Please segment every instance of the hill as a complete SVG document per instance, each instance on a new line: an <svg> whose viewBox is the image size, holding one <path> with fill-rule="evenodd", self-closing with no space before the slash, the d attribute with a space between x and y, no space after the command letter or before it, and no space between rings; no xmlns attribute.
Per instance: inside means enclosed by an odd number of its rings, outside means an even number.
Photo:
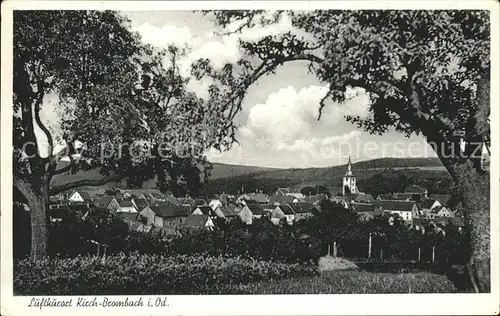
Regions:
<svg viewBox="0 0 500 316"><path fill-rule="evenodd" d="M217 168L218 176L210 178L213 180L221 178L226 178L234 176L249 175L255 178L282 179L298 179L305 181L323 179L331 179L332 177L343 176L346 169L346 165L340 165L331 167L315 168L302 168L276 169L261 167L253 167L262 170L252 170L252 167L218 164ZM445 170L438 158L381 158L377 159L357 162L352 165L354 171L362 171L386 169L428 169Z"/></svg>
<svg viewBox="0 0 500 316"><path fill-rule="evenodd" d="M213 193L222 192L236 192L242 189L246 191L264 190L265 192L274 190L279 187L296 187L311 186L319 184L329 187L339 187L346 169L345 165L321 168L297 168L283 169L254 166L235 165L218 163L213 163L209 192ZM381 172L385 169L391 169L396 170L400 169L407 170L411 169L413 174L447 174L437 158L382 158L373 160L361 161L353 164L353 171L357 177L359 182ZM103 177L96 170L92 170L74 175L59 175L53 178L52 184L60 184L81 179L98 179ZM144 188L155 188L154 180L145 183ZM111 183L101 187L115 187L120 185L116 183Z"/></svg>
<svg viewBox="0 0 500 316"><path fill-rule="evenodd" d="M247 174L261 173L273 171L281 169L256 166L237 165L218 163L212 163L211 179L227 178L239 176Z"/></svg>
<svg viewBox="0 0 500 316"><path fill-rule="evenodd" d="M246 173L242 169L238 176L211 178L209 192L213 194L221 192L232 193L236 193L241 190L249 192L257 190L262 190L267 193L274 191L277 187L291 187L297 189L307 186L323 185L327 187L339 187L346 170L345 165L320 168L265 169L259 171ZM394 171L398 171L397 175L402 173L413 179L437 178L442 179L446 179L448 175L437 158L383 158L358 162L353 164L353 171L357 178L359 183L362 184L375 175L384 174L390 178ZM224 175L224 165L218 165L219 172Z"/></svg>

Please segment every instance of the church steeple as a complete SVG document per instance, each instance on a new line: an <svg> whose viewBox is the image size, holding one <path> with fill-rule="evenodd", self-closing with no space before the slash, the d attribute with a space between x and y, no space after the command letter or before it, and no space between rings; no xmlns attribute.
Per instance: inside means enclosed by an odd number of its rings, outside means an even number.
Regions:
<svg viewBox="0 0 500 316"><path fill-rule="evenodd" d="M351 162L350 155L349 156L347 168L346 176L352 176L352 166Z"/></svg>
<svg viewBox="0 0 500 316"><path fill-rule="evenodd" d="M349 155L349 157L347 166L347 170L345 175L343 178L343 195L345 196L349 194L354 194L358 192L357 188L356 187L356 177L353 175L352 170L352 165L351 160Z"/></svg>

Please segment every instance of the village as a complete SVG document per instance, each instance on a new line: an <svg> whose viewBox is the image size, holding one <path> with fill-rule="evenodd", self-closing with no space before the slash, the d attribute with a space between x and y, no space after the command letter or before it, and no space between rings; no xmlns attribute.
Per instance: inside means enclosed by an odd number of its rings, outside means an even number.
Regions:
<svg viewBox="0 0 500 316"><path fill-rule="evenodd" d="M87 191L79 189L52 197L49 206L47 217L52 222L62 221L66 212L73 212L84 218L93 212L106 215L115 215L129 225L129 230L145 233L156 231L169 235L178 235L182 231L188 229L202 229L213 230L219 222L239 221L250 226L255 219L266 218L276 225L292 225L321 211L321 201L328 200L356 213L361 221L368 221L378 216L384 216L390 224L397 218L401 219L408 228L425 233L426 228L430 227L437 233L445 234L445 227L450 224L462 232L464 222L461 203L452 203L451 195L439 195L429 194L426 188L415 185L405 188L403 192L396 192L392 194L381 194L375 198L369 194L361 192L356 185L356 177L349 157L342 186L330 188L332 196L322 193L306 195L299 192L294 192L288 188L278 188L272 195L259 192L249 192L238 195L220 194L209 199L185 197L176 197L170 193L164 194L156 189L122 189L108 190L106 195L92 195Z"/></svg>

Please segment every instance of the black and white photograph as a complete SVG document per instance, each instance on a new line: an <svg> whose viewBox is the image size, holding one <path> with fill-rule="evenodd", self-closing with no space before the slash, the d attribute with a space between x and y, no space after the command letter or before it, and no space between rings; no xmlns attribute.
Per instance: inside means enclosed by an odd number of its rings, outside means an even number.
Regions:
<svg viewBox="0 0 500 316"><path fill-rule="evenodd" d="M498 1L438 1L370 3L279 1L238 4L183 1L182 5L117 1L34 4L16 7L22 0L2 3L1 207L2 315L70 313L180 314L287 314L308 313L409 314L413 313L498 314L499 275L498 70Z"/></svg>

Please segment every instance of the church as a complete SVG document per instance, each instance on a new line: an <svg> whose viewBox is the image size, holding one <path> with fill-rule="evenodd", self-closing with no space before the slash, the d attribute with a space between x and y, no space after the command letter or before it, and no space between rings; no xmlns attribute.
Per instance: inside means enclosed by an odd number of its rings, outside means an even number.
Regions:
<svg viewBox="0 0 500 316"><path fill-rule="evenodd" d="M356 185L356 177L353 175L352 170L352 166L350 156L349 157L346 173L343 178L343 184L342 195L344 196L352 194L356 194L360 193Z"/></svg>

